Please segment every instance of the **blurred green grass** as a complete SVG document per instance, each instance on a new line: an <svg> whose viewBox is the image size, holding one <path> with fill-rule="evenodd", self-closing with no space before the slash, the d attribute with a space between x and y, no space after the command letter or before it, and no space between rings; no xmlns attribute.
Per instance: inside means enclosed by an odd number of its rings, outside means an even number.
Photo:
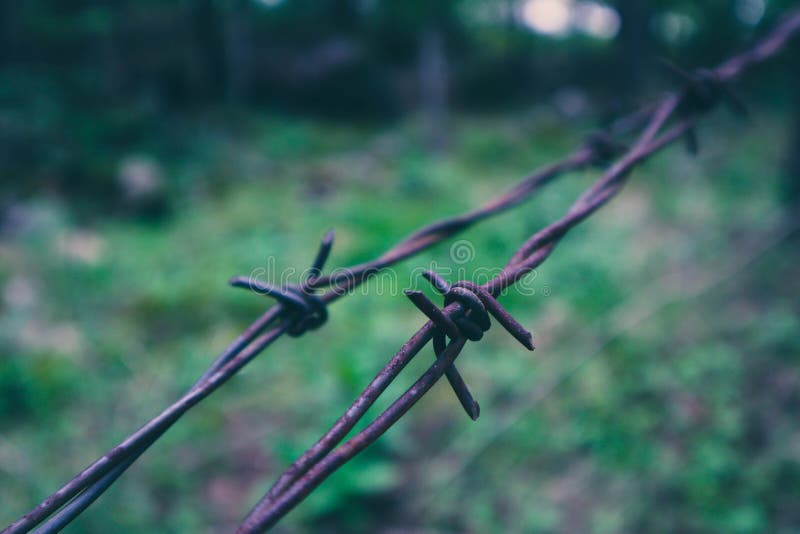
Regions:
<svg viewBox="0 0 800 534"><path fill-rule="evenodd" d="M283 532L789 532L800 525L798 284L796 238L781 239L779 173L784 124L780 116L766 114L744 128L719 115L704 130L701 156L693 159L674 147L641 168L619 198L568 236L530 281L534 296L509 295L503 302L535 335L538 350L530 355L497 330L464 351L459 365L484 409L477 424L466 419L447 387L441 383L377 444L333 476L283 523ZM585 124L566 129L538 113L513 116L459 117L453 126L450 152L440 157L425 151L413 120L386 128L338 125L286 118L208 119L175 127L184 136L180 158L151 147L168 175L173 214L157 223L118 218L81 221L55 199L43 195L20 206L27 223L0 242L0 285L5 289L0 326L0 523L9 523L173 400L268 302L225 286L228 276L248 273L275 256L277 268L305 268L328 227L338 232L330 268L363 261L422 224L477 205L536 166L565 154L579 140ZM374 280L365 293L337 301L324 328L300 339L282 339L231 382L187 415L72 527L71 532L228 532L280 471L325 430L423 320L401 294L380 295ZM500 267L527 235L559 216L597 173L585 172L564 178L521 207L463 233L478 253L467 269ZM400 291L416 266L453 266L447 242L396 268ZM377 414L432 361L428 350L415 360L370 413Z"/></svg>

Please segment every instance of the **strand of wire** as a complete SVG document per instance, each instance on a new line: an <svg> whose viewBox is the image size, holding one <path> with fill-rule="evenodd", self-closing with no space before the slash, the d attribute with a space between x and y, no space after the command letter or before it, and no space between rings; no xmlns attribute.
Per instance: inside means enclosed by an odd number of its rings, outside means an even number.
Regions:
<svg viewBox="0 0 800 534"><path fill-rule="evenodd" d="M362 431L341 445L336 447L388 385L432 337L435 326L429 321L403 346L327 433L287 469L247 516L239 528L240 533L260 532L272 526L332 473L377 439L423 396L454 362L465 342L463 338L452 342L420 379ZM697 87L688 87L681 94L669 94L656 106L649 123L633 147L580 197L562 218L531 237L511 258L501 274L482 287L495 295L516 282L547 258L561 238L571 229L604 205L620 191L634 167L691 131L699 115L684 117L662 134L657 135L679 108L693 97ZM769 58L780 50L792 35L800 29L800 11L795 11L766 38L750 50L729 60L713 71L711 81L724 83L738 76L745 68ZM442 310L451 317L461 311L458 302ZM701 108L696 112L707 112L711 107Z"/></svg>

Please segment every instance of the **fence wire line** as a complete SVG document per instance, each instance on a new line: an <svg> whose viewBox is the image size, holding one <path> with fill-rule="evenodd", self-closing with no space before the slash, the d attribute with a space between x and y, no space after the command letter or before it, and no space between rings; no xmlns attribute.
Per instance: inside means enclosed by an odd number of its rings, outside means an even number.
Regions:
<svg viewBox="0 0 800 534"><path fill-rule="evenodd" d="M428 248L482 220L520 204L543 185L564 173L613 159L623 145L613 137L636 130L648 119L635 144L578 200L563 218L534 235L521 247L499 275L480 288L447 287L445 292L452 298L457 288L469 293L487 307L500 307L492 298L523 277L547 258L561 238L571 229L611 199L623 187L632 168L692 130L698 116L710 110L724 95L724 85L747 68L774 56L800 28L800 10L795 10L760 43L711 71L696 72L683 91L667 95L657 106L632 115L619 132L612 128L586 142L569 156L526 177L507 193L466 214L438 222L416 231L373 261L329 274L312 276L292 291L295 297L313 297L311 304L323 307L384 268ZM260 532L273 525L331 473L379 437L411 407L451 366L466 342L462 323L476 320L477 310L466 309L466 295L447 304L438 323L428 322L396 354L345 413L323 437L284 472L239 528L239 532ZM298 311L309 312L311 306L303 300L305 308L291 307L285 292L276 291L279 302L262 315L235 340L183 396L1 533L26 533L49 517L54 516L38 532L53 532L61 529L105 491L136 459L188 410L214 391L284 333L299 335L305 330L296 328L310 317L298 316ZM449 344L437 351L437 360L416 383L360 433L333 450L406 364L432 339L445 331L453 333ZM318 272L331 244L328 235L313 266ZM660 134L664 126L677 114L676 122ZM323 288L329 289L318 297L312 290ZM503 314L496 316L507 329ZM317 316L317 327L325 319Z"/></svg>

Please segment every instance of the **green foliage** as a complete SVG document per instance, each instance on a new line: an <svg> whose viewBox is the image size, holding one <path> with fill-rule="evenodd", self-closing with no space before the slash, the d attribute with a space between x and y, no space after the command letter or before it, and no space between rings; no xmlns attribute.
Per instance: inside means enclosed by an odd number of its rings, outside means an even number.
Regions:
<svg viewBox="0 0 800 534"><path fill-rule="evenodd" d="M446 385L439 385L381 441L336 474L285 520L285 532L374 532L393 526L451 532L654 531L790 532L797 527L800 477L796 447L799 365L796 243L758 239L773 228L779 204L775 145L782 125L767 117L740 136L721 118L708 129L721 135L696 161L673 149L639 170L620 197L573 233L529 280L535 295L508 294L503 302L536 334L537 352L527 355L498 331L464 350L460 367L484 408L477 424L466 420ZM576 140L542 115L534 122L525 117L459 118L448 156L431 156L422 149L414 122L380 130L274 118L227 119L218 117L183 125L198 133L162 165L176 187L167 192L173 213L159 222L131 219L97 219L89 226L57 199L22 202L15 207L19 222L1 243L0 280L4 298L0 327L0 522L10 521L172 400L268 302L225 286L228 276L261 267L273 255L278 269L306 265L317 241L330 226L338 231L331 267L364 260L423 223L475 206L534 166L564 153ZM301 339L282 339L240 375L185 417L76 524L74 532L116 532L229 530L277 473L322 433L423 319L400 294L415 267L431 262L455 268L446 243L398 267L395 290L378 282L332 306L330 324ZM563 178L528 204L464 233L478 253L466 270L502 265L524 236L560 215L596 172ZM402 391L432 360L426 349L389 390L389 397ZM372 414L388 405L381 399Z"/></svg>

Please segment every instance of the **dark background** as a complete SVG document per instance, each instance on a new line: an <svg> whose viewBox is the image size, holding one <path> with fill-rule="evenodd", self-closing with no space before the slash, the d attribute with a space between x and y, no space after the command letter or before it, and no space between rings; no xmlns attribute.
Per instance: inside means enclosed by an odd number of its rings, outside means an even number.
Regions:
<svg viewBox="0 0 800 534"><path fill-rule="evenodd" d="M591 130L679 85L660 59L688 68L714 65L762 35L795 2L774 0L651 1L507 0L497 1L237 0L77 2L31 0L0 5L0 524L20 515L172 400L267 303L224 286L230 274L247 274L273 256L279 268L305 266L320 236L331 226L338 232L332 268L366 260L423 223L476 206L535 167L564 155ZM800 387L796 208L800 185L800 49L796 43L778 58L749 72L734 87L752 109L748 120L716 112L700 130L701 155L693 157L674 146L637 172L629 189L566 241L533 276L534 297L510 294L507 306L536 334L538 350L530 357L498 333L465 350L461 366L484 410L477 424L467 420L442 384L384 439L330 479L286 521L285 532L790 532L800 528ZM374 284L333 306L330 324L305 338L281 340L243 374L188 415L83 516L74 532L228 532L290 461L316 439L423 320L400 294ZM464 234L477 253L466 269L501 266L527 235L558 217L596 174L585 172L557 184L529 204ZM454 263L446 244L405 263L394 272L400 290L415 266ZM425 353L387 394L399 393L430 360Z"/></svg>

